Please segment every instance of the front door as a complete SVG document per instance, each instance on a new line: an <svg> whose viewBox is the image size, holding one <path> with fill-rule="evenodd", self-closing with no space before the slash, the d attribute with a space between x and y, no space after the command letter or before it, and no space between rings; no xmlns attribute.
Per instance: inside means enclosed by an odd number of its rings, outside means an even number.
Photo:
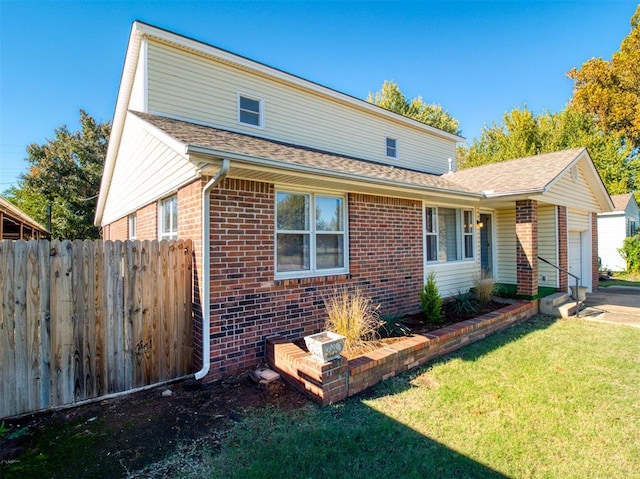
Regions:
<svg viewBox="0 0 640 479"><path fill-rule="evenodd" d="M492 215L488 214L484 214L480 213L480 224L478 225L480 229L480 243L481 265L483 275L487 277L493 277L493 245L492 222Z"/></svg>

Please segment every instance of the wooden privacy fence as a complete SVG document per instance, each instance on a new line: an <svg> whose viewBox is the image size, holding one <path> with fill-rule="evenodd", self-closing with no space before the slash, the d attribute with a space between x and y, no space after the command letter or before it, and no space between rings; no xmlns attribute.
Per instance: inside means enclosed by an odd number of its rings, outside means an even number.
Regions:
<svg viewBox="0 0 640 479"><path fill-rule="evenodd" d="M0 418L59 406L176 378L192 372L192 241L42 241L0 241Z"/></svg>

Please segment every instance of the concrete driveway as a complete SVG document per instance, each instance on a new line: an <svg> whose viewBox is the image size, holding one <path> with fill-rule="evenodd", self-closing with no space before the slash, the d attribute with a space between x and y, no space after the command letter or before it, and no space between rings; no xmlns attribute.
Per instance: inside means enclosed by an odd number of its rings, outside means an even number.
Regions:
<svg viewBox="0 0 640 479"><path fill-rule="evenodd" d="M622 324L626 324L631 326L640 327L640 288L624 286L612 286L608 287L601 287L595 292L587 294L584 309L580 311L580 317L590 320Z"/></svg>

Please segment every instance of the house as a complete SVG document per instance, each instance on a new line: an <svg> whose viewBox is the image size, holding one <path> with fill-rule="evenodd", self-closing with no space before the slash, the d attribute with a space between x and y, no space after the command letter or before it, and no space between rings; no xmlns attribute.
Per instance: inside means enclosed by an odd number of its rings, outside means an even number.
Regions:
<svg viewBox="0 0 640 479"><path fill-rule="evenodd" d="M562 269L574 271L589 290L598 286L596 215L613 207L586 149L577 149L456 172L456 145L462 138L274 68L148 24L133 23L119 91L97 209L96 224L102 225L104 239L148 239L193 238L195 251L194 337L197 360L203 362L197 378L215 379L263 362L265 338L276 333L292 339L321 330L325 318L323 298L337 287L361 287L384 312L418 312L420 291L430 271L435 271L441 295L448 296L469 289L482 272L513 288L514 295L536 300L540 288L567 291L567 275L537 259L539 255Z"/></svg>
<svg viewBox="0 0 640 479"><path fill-rule="evenodd" d="M17 207L4 198L0 196L0 240L6 239L11 240L19 240L40 239L49 237L50 233L47 229Z"/></svg>
<svg viewBox="0 0 640 479"><path fill-rule="evenodd" d="M613 211L600 213L597 220L599 236L598 253L599 254L601 267L607 270L620 272L625 271L627 267L626 262L621 256L618 249L622 247L625 239L638 233L640 225L640 210L632 192L627 194L615 195L611 196L614 206Z"/></svg>

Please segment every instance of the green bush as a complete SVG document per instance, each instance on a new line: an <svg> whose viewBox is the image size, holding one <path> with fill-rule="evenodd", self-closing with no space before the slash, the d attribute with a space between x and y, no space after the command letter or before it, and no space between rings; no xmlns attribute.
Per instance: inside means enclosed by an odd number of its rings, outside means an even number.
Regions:
<svg viewBox="0 0 640 479"><path fill-rule="evenodd" d="M381 324L377 333L382 337L396 337L407 336L411 333L411 329L403 323L404 316L405 315L399 312L394 312L390 313L381 313L379 317Z"/></svg>
<svg viewBox="0 0 640 479"><path fill-rule="evenodd" d="M431 271L427 279L427 282L424 287L420 292L421 309L427 322L434 323L438 323L442 321L443 317L443 313L442 309L443 305L443 300L439 293L436 283L435 272Z"/></svg>
<svg viewBox="0 0 640 479"><path fill-rule="evenodd" d="M624 239L623 247L618 249L619 253L626 262L627 266L627 272L633 273L640 272L640 232L634 236L628 237Z"/></svg>
<svg viewBox="0 0 640 479"><path fill-rule="evenodd" d="M458 291L457 295L453 297L452 301L450 305L451 312L455 315L460 315L473 313L477 313L478 309L474 302L474 296L472 292L462 292Z"/></svg>

